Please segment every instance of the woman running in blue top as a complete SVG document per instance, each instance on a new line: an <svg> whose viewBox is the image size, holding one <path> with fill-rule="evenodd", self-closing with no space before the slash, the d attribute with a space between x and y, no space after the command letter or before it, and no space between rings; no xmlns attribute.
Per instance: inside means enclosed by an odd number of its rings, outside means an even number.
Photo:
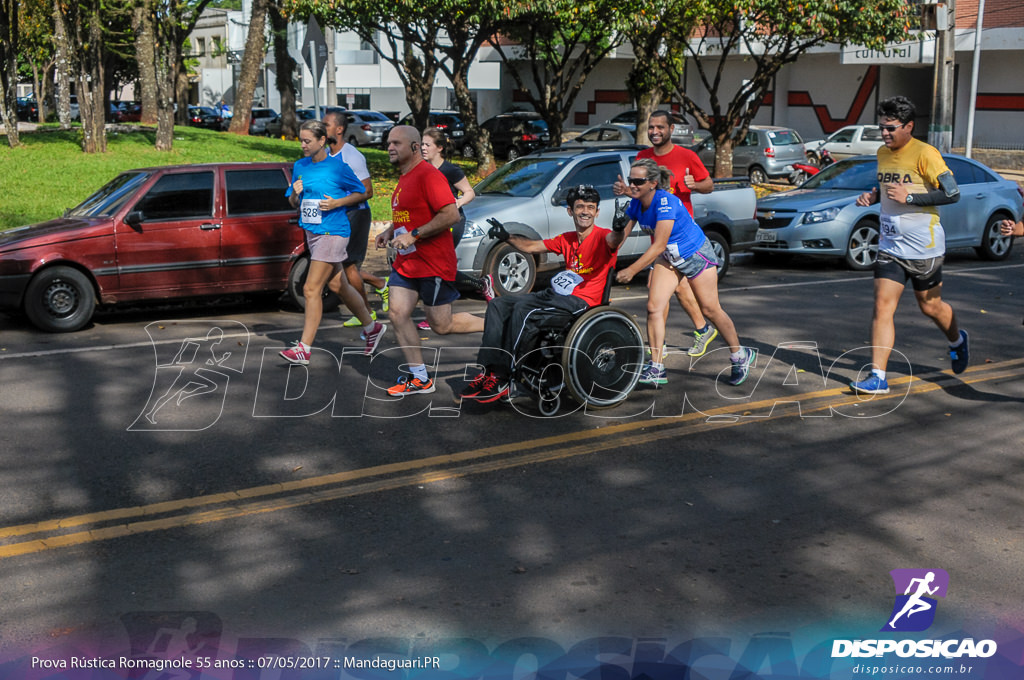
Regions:
<svg viewBox="0 0 1024 680"><path fill-rule="evenodd" d="M301 125L299 135L303 157L293 165L292 184L286 192L292 206L299 208L299 224L304 230L310 261L303 292L305 300L304 324L301 339L290 349L279 352L290 364L309 364L312 345L322 318L324 288L339 270L347 255L347 248L351 230L346 208L362 203L366 199L365 187L347 164L338 157L331 157L327 150L329 141L324 123L309 119ZM372 354L386 330L385 326L374 320L361 295L348 282L347 278L341 276L338 294L363 324L363 338L366 342L365 354Z"/></svg>
<svg viewBox="0 0 1024 680"><path fill-rule="evenodd" d="M682 276L686 276L703 313L720 332L730 349L731 369L729 384L738 386L745 381L756 358L756 349L741 346L733 323L720 304L718 296L718 260L710 242L680 200L668 191L671 172L648 158L632 163L628 181L628 194L632 199L625 213L630 221L626 228L628 234L637 223L644 232L651 234L652 244L637 261L617 273L616 280L626 284L652 264L647 311L647 328L652 360L644 368L640 378L642 384L660 385L668 382L663 362L663 348L668 304Z"/></svg>

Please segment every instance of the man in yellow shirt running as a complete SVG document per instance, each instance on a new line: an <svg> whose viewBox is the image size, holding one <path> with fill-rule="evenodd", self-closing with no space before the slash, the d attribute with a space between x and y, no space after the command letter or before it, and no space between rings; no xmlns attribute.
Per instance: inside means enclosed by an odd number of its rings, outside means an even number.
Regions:
<svg viewBox="0 0 1024 680"><path fill-rule="evenodd" d="M884 146L878 149L878 187L857 197L857 205L866 206L880 202L880 240L874 278L874 310L872 322L872 373L864 380L851 382L850 387L855 393L884 394L889 392L885 371L895 338L894 315L907 281L911 281L919 309L936 324L948 340L953 372L959 374L966 369L969 360L968 333L959 328L952 307L941 299L943 262L945 253L944 233L936 206L959 201L960 193L956 182L938 149L914 138L915 107L906 97L894 97L880 102L877 111Z"/></svg>

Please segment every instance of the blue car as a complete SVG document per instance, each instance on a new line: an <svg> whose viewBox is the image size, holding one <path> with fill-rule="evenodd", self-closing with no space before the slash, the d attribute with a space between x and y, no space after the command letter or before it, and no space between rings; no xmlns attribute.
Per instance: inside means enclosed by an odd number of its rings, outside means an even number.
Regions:
<svg viewBox="0 0 1024 680"><path fill-rule="evenodd" d="M861 208L854 203L859 195L877 185L877 162L875 156L856 156L827 167L793 190L767 196L758 200L757 217L759 225L753 250L758 259L763 260L796 254L844 259L848 267L855 270L871 270L876 259L879 239L879 204ZM984 259L1001 260L1009 256L1014 239L999 233L999 222L1004 219L1021 220L1024 194L1016 182L1004 179L983 164L961 156L943 155L959 186L961 197L957 203L939 206L940 219L945 232L947 249L973 247Z"/></svg>

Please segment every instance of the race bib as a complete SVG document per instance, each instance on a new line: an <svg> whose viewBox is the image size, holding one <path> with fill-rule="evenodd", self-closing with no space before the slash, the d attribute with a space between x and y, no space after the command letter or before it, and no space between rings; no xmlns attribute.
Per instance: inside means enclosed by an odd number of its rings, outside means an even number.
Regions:
<svg viewBox="0 0 1024 680"><path fill-rule="evenodd" d="M300 211L301 219L305 224L322 224L322 214L320 210L320 199L302 199L300 206Z"/></svg>
<svg viewBox="0 0 1024 680"><path fill-rule="evenodd" d="M668 244L663 254L664 259L666 260L674 267L682 264L685 258L682 258L679 253L678 244Z"/></svg>
<svg viewBox="0 0 1024 680"><path fill-rule="evenodd" d="M900 216L880 215L880 228L882 236L892 241L896 241L902 239L903 235L900 229Z"/></svg>
<svg viewBox="0 0 1024 680"><path fill-rule="evenodd" d="M554 276L551 280L551 285L556 294L567 296L572 294L575 289L584 279L577 273L567 270L563 270Z"/></svg>
<svg viewBox="0 0 1024 680"><path fill-rule="evenodd" d="M416 251L416 247L414 243L406 248L402 249L397 249L397 252L402 255L408 255ZM402 234L408 233L408 230L404 227L398 227L394 232L393 236L396 237Z"/></svg>

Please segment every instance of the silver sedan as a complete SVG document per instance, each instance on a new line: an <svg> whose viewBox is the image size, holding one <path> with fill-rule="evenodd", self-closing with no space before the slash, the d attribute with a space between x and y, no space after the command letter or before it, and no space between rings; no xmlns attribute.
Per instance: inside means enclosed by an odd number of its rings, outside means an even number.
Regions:
<svg viewBox="0 0 1024 680"><path fill-rule="evenodd" d="M823 257L842 258L851 269L865 270L873 267L877 254L879 235L879 204L863 208L855 204L857 196L877 185L877 164L875 156L858 156L827 167L798 188L759 199L757 210L759 226L753 251L760 260L797 254ZM959 186L961 197L957 203L939 206L940 219L945 232L947 249L973 247L982 258L1000 261L1009 255L1014 239L1000 234L999 224L1002 219L1021 220L1023 194L1017 183L1004 179L981 163L961 156L945 155L945 159Z"/></svg>

